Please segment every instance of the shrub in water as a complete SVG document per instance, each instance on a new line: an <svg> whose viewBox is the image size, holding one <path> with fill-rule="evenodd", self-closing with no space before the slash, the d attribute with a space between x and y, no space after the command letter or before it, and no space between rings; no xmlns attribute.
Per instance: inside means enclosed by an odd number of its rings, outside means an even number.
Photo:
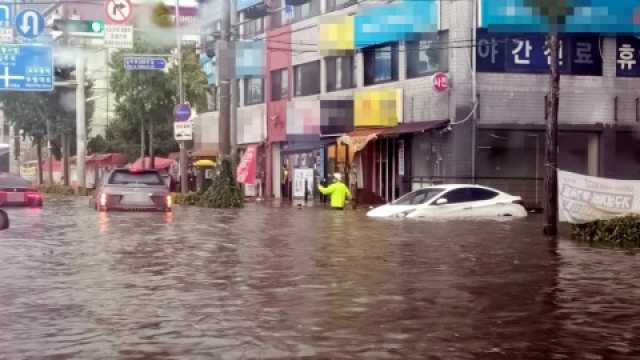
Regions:
<svg viewBox="0 0 640 360"><path fill-rule="evenodd" d="M609 220L598 221L577 225L572 225L572 237L576 240L588 243L595 246L610 246L628 249L633 248L640 248L640 215L627 215L629 216L619 217Z"/></svg>

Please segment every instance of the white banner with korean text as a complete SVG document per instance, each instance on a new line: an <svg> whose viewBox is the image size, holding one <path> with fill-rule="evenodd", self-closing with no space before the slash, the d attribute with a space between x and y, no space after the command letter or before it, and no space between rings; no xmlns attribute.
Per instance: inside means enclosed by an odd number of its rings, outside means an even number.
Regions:
<svg viewBox="0 0 640 360"><path fill-rule="evenodd" d="M619 180L587 176L565 171L558 170L558 200L560 221L575 224L581 224L599 220L606 220L633 213L640 214L640 180Z"/></svg>

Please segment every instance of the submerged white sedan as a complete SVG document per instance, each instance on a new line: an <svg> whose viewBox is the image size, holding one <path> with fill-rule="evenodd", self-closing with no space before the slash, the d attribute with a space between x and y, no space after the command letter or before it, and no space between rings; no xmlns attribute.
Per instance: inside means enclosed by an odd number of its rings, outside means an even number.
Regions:
<svg viewBox="0 0 640 360"><path fill-rule="evenodd" d="M521 197L513 196L491 188L476 185L462 184L448 184L428 187L414 191L405 195L391 203L373 209L366 214L370 217L437 218L455 217L470 218L497 217L527 217L527 212L522 203Z"/></svg>

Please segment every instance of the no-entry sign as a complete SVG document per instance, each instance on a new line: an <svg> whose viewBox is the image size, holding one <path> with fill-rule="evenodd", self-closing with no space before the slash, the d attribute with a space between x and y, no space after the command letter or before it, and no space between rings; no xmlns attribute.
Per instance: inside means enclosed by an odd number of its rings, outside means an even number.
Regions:
<svg viewBox="0 0 640 360"><path fill-rule="evenodd" d="M130 0L106 0L105 5L106 19L108 23L113 24L119 25L128 23L132 13L133 6Z"/></svg>

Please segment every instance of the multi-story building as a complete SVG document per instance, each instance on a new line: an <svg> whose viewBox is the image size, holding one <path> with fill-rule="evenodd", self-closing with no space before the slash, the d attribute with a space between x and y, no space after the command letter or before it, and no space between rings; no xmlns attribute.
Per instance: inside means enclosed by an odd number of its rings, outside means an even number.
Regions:
<svg viewBox="0 0 640 360"><path fill-rule="evenodd" d="M277 0L266 4L256 0L241 0L235 6L238 21L236 42L263 43L261 72L241 72L237 66L235 128L237 145L259 144L258 173L263 175L265 194L281 197L286 174L298 194L307 172L295 169L314 169L316 181L335 171L345 173L363 201L388 201L416 187L439 182L478 182L523 195L530 205L540 205L542 196L545 102L549 86L548 59L543 34L494 34L478 27L478 1L424 1L429 16L416 16L394 2L322 0ZM623 178L637 178L640 174L634 134L640 114L640 91L635 89L640 41L632 37L613 37L590 34L570 34L562 38L560 125L560 168L587 174ZM406 36L412 30L379 27L379 34L369 30L384 22L385 11L389 16L399 15L422 34ZM445 73L450 84L447 91L433 86L435 73ZM338 34L351 45L340 44ZM338 40L333 49L325 44ZM344 20L355 15L358 20Z"/></svg>

